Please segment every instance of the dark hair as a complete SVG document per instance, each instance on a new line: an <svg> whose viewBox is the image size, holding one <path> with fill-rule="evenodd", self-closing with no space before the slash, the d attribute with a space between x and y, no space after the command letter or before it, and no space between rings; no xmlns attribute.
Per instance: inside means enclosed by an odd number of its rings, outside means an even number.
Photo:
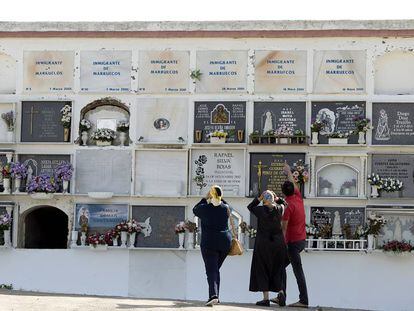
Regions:
<svg viewBox="0 0 414 311"><path fill-rule="evenodd" d="M221 197L222 196L222 192L220 188L218 187L214 187L215 190L217 194L217 196Z"/></svg>
<svg viewBox="0 0 414 311"><path fill-rule="evenodd" d="M286 197L291 196L294 194L294 184L290 181L286 181L281 185L282 192Z"/></svg>

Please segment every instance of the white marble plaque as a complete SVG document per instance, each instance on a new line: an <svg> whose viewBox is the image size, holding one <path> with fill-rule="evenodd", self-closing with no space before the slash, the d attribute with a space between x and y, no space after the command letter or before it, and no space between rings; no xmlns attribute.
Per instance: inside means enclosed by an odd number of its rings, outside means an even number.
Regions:
<svg viewBox="0 0 414 311"><path fill-rule="evenodd" d="M191 152L191 159L190 182L191 195L197 195L204 196L209 190L211 186L216 184L222 187L225 196L245 196L245 154L244 150L236 149L193 149Z"/></svg>
<svg viewBox="0 0 414 311"><path fill-rule="evenodd" d="M119 195L129 195L131 191L132 163L132 158L131 151L121 150L106 150L99 149L95 150L78 150L76 153L76 167L75 171L76 177L76 188L75 192L78 194L86 194L90 192L112 192Z"/></svg>
<svg viewBox="0 0 414 311"><path fill-rule="evenodd" d="M136 158L135 181L135 194L143 196L169 196L178 197L186 195L187 167L187 151L152 150L150 151L136 151Z"/></svg>
<svg viewBox="0 0 414 311"><path fill-rule="evenodd" d="M366 51L337 50L335 51L315 51L314 56L313 83L313 93L319 93L329 94L336 93L365 93L366 89Z"/></svg>
<svg viewBox="0 0 414 311"><path fill-rule="evenodd" d="M289 93L300 94L306 92L307 70L307 51L255 51L255 93Z"/></svg>
<svg viewBox="0 0 414 311"><path fill-rule="evenodd" d="M396 95L410 95L414 94L414 80L412 77L414 70L414 52L406 51L391 51L380 56L376 59L374 64L375 72L375 94Z"/></svg>
<svg viewBox="0 0 414 311"><path fill-rule="evenodd" d="M196 92L203 93L219 93L223 92L228 93L240 93L247 92L247 66L248 56L247 51L197 51L197 69L200 70L201 74L200 80L196 80Z"/></svg>
<svg viewBox="0 0 414 311"><path fill-rule="evenodd" d="M157 99L138 99L137 134L137 138L142 137L142 142L157 143L183 143L188 141L188 100L180 98L159 98Z"/></svg>
<svg viewBox="0 0 414 311"><path fill-rule="evenodd" d="M23 65L24 69L23 84L23 90L28 93L35 93L73 91L74 75L74 52L70 51L25 51Z"/></svg>
<svg viewBox="0 0 414 311"><path fill-rule="evenodd" d="M6 54L2 53L0 53L0 94L14 94L16 91L16 60L14 59L10 56Z"/></svg>
<svg viewBox="0 0 414 311"><path fill-rule="evenodd" d="M80 83L81 91L86 92L130 92L131 88L131 77L132 55L132 51L121 51L102 50L98 51L81 51L80 70Z"/></svg>
<svg viewBox="0 0 414 311"><path fill-rule="evenodd" d="M185 93L189 91L189 81L190 77L189 66L189 51L176 51L166 50L164 51L143 51L139 52L138 88L141 93Z"/></svg>

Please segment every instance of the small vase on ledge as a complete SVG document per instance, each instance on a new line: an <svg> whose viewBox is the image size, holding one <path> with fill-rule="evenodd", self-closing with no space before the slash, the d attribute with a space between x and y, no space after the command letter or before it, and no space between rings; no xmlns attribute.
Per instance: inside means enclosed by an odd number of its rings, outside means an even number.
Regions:
<svg viewBox="0 0 414 311"><path fill-rule="evenodd" d="M9 247L11 246L10 231L11 230L5 230L3 231L4 239L4 245L5 247Z"/></svg>
<svg viewBox="0 0 414 311"><path fill-rule="evenodd" d="M82 131L81 136L82 146L87 146L88 138L88 132L86 131Z"/></svg>
<svg viewBox="0 0 414 311"><path fill-rule="evenodd" d="M125 146L125 144L127 140L127 133L125 132L120 132L119 134L119 138L121 146Z"/></svg>
<svg viewBox="0 0 414 311"><path fill-rule="evenodd" d="M125 247L127 247L126 243L127 245L128 236L126 231L122 231L121 234L121 247L127 248Z"/></svg>
<svg viewBox="0 0 414 311"><path fill-rule="evenodd" d="M375 236L372 234L368 234L367 238L368 240L368 251L373 251L371 250L375 249Z"/></svg>
<svg viewBox="0 0 414 311"><path fill-rule="evenodd" d="M365 144L365 132L361 131L359 132L358 133L358 144L363 145Z"/></svg>
<svg viewBox="0 0 414 311"><path fill-rule="evenodd" d="M135 246L136 232L132 232L134 233L130 233L129 236L129 248L134 248Z"/></svg>
<svg viewBox="0 0 414 311"><path fill-rule="evenodd" d="M7 142L13 142L14 140L14 131L12 130L10 131L9 129L7 132Z"/></svg>
<svg viewBox="0 0 414 311"><path fill-rule="evenodd" d="M186 243L186 248L189 249L194 249L194 232L188 232Z"/></svg>
<svg viewBox="0 0 414 311"><path fill-rule="evenodd" d="M4 189L3 193L6 194L10 194L11 192L11 182L10 178L3 178L3 185Z"/></svg>
<svg viewBox="0 0 414 311"><path fill-rule="evenodd" d="M182 233L178 233L179 245L178 249L184 249L184 246L185 234L183 231Z"/></svg>
<svg viewBox="0 0 414 311"><path fill-rule="evenodd" d="M378 187L374 185L371 185L371 197L374 198L378 198L379 194L378 189Z"/></svg>
<svg viewBox="0 0 414 311"><path fill-rule="evenodd" d="M68 191L69 181L67 180L63 180L63 184L62 182L63 188L63 193L67 193Z"/></svg>
<svg viewBox="0 0 414 311"><path fill-rule="evenodd" d="M71 245L69 246L73 247L76 247L77 245L78 235L78 231L75 231L75 230L71 232Z"/></svg>
<svg viewBox="0 0 414 311"><path fill-rule="evenodd" d="M80 236L81 246L85 246L86 242L86 232L81 232L81 238Z"/></svg>
<svg viewBox="0 0 414 311"><path fill-rule="evenodd" d="M319 132L312 132L312 138L311 143L315 145L318 144L318 140Z"/></svg>
<svg viewBox="0 0 414 311"><path fill-rule="evenodd" d="M66 128L65 126L64 131L64 142L69 142L70 136L70 128Z"/></svg>
<svg viewBox="0 0 414 311"><path fill-rule="evenodd" d="M16 178L15 181L15 188L14 192L16 193L20 193L21 182L21 178Z"/></svg>

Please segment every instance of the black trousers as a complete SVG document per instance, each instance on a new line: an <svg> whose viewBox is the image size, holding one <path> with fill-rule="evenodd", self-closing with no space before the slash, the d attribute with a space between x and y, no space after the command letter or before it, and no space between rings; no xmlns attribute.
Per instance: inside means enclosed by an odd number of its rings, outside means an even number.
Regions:
<svg viewBox="0 0 414 311"><path fill-rule="evenodd" d="M299 291L299 301L304 304L308 305L309 302L308 299L307 289L305 277L302 266L300 253L305 249L306 242L304 239L303 241L299 241L287 244L288 256L288 261L286 264L286 268L290 264L292 264L292 268L296 279ZM287 280L286 269L284 269L282 273L282 280L284 288L284 292L286 293Z"/></svg>
<svg viewBox="0 0 414 311"><path fill-rule="evenodd" d="M201 251L205 267L209 289L209 299L213 296L219 297L220 279L220 273L219 269L220 269L224 261L227 256L227 252L218 251L209 249L201 248Z"/></svg>

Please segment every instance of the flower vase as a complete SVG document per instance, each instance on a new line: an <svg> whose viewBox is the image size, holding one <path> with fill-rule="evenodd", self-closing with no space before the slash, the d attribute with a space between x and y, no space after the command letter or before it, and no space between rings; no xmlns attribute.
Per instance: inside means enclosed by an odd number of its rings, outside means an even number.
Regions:
<svg viewBox="0 0 414 311"><path fill-rule="evenodd" d="M365 144L365 132L361 131L359 132L358 133L358 144L363 145Z"/></svg>
<svg viewBox="0 0 414 311"><path fill-rule="evenodd" d="M312 132L312 139L311 143L316 145L317 143L318 145L318 140L319 132Z"/></svg>
<svg viewBox="0 0 414 311"><path fill-rule="evenodd" d="M346 196L350 196L351 192L351 189L349 188L344 188L344 195Z"/></svg>
<svg viewBox="0 0 414 311"><path fill-rule="evenodd" d="M14 138L14 131L7 131L7 142L13 142Z"/></svg>
<svg viewBox="0 0 414 311"><path fill-rule="evenodd" d="M377 198L379 196L378 187L374 185L372 185L371 188L371 197L373 198Z"/></svg>
<svg viewBox="0 0 414 311"><path fill-rule="evenodd" d="M130 233L129 236L129 248L134 248L135 246L136 232L132 232L134 233Z"/></svg>
<svg viewBox="0 0 414 311"><path fill-rule="evenodd" d="M184 242L185 238L185 234L184 232L182 233L178 233L179 245L178 249L184 249Z"/></svg>
<svg viewBox="0 0 414 311"><path fill-rule="evenodd" d="M80 240L81 242L81 246L85 246L86 242L86 232L81 232L81 236Z"/></svg>
<svg viewBox="0 0 414 311"><path fill-rule="evenodd" d="M364 243L365 239L362 237L360 237L359 247L360 249L364 249Z"/></svg>
<svg viewBox="0 0 414 311"><path fill-rule="evenodd" d="M243 233L242 233L243 245L244 249L249 249L250 247L249 243L250 239L249 241L249 236L247 232Z"/></svg>
<svg viewBox="0 0 414 311"><path fill-rule="evenodd" d="M322 188L322 195L324 196L328 196L330 193L330 188L324 187L326 188Z"/></svg>
<svg viewBox="0 0 414 311"><path fill-rule="evenodd" d="M194 249L194 232L188 232L186 242L186 248L189 249Z"/></svg>
<svg viewBox="0 0 414 311"><path fill-rule="evenodd" d="M10 230L5 230L3 231L4 239L4 246L6 247L10 247L11 245L10 234Z"/></svg>
<svg viewBox="0 0 414 311"><path fill-rule="evenodd" d="M371 251L374 249L375 249L375 236L372 234L368 234L367 239L368 237L368 250Z"/></svg>
<svg viewBox="0 0 414 311"><path fill-rule="evenodd" d="M69 142L70 134L70 128L64 128L64 142Z"/></svg>
<svg viewBox="0 0 414 311"><path fill-rule="evenodd" d="M115 237L113 239L113 246L116 246L117 248L118 244L118 239L119 238Z"/></svg>
<svg viewBox="0 0 414 311"><path fill-rule="evenodd" d="M311 248L313 247L313 241L314 237L313 235L309 235L308 238L308 246L306 247Z"/></svg>
<svg viewBox="0 0 414 311"><path fill-rule="evenodd" d="M125 146L125 144L127 140L127 133L125 132L120 132L119 134L119 138L121 146Z"/></svg>
<svg viewBox="0 0 414 311"><path fill-rule="evenodd" d="M128 237L127 234L127 232L123 231L121 233L121 247L127 248L125 247L128 245L126 245Z"/></svg>
<svg viewBox="0 0 414 311"><path fill-rule="evenodd" d="M324 240L323 242L321 237L319 237L317 243L317 248L319 249L323 249L324 247Z"/></svg>
<svg viewBox="0 0 414 311"><path fill-rule="evenodd" d="M8 194L12 193L11 192L10 184L11 186L10 178L3 178L3 185L4 189L3 193Z"/></svg>
<svg viewBox="0 0 414 311"><path fill-rule="evenodd" d="M14 192L16 193L20 193L21 182L21 178L16 178L15 181L15 188Z"/></svg>
<svg viewBox="0 0 414 311"><path fill-rule="evenodd" d="M88 132L86 131L82 131L81 136L82 146L87 146L88 138Z"/></svg>
<svg viewBox="0 0 414 311"><path fill-rule="evenodd" d="M65 180L63 182L63 193L67 193L68 191L69 181Z"/></svg>
<svg viewBox="0 0 414 311"><path fill-rule="evenodd" d="M77 245L78 235L78 231L72 231L71 234L71 247L76 247Z"/></svg>

